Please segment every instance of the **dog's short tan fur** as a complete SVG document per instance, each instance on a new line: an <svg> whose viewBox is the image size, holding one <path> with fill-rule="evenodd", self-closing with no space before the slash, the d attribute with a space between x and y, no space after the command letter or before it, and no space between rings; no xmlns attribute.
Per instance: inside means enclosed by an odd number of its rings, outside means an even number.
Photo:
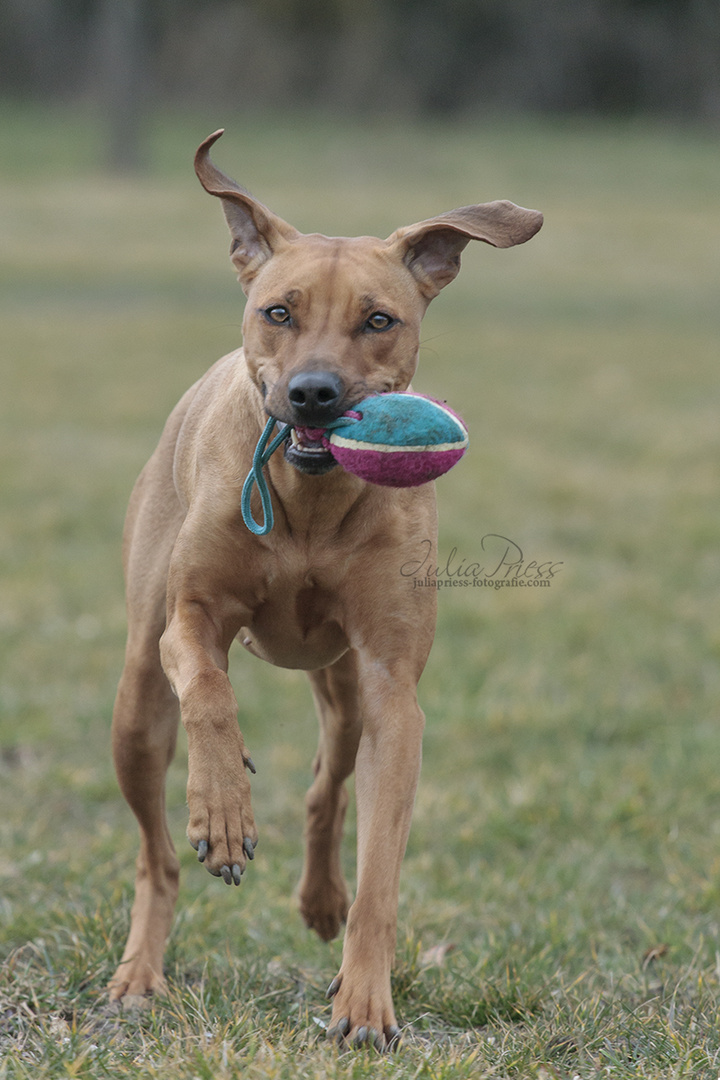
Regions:
<svg viewBox="0 0 720 1080"><path fill-rule="evenodd" d="M246 770L253 767L237 722L237 703L227 676L227 651L237 637L250 653L278 666L308 670L321 728L313 782L306 799L305 861L299 892L302 917L326 941L347 921L342 966L330 989L335 1001L330 1032L335 1038L387 1048L398 1041L389 980L395 945L399 878L420 767L423 722L415 691L433 640L435 590L413 589L399 569L417 557L421 542L437 536L434 485L399 490L370 485L337 467L317 475L306 473L307 446L295 463L278 450L266 468L275 516L274 530L264 538L251 535L240 517L240 490L268 415L290 425L321 425L372 393L407 389L417 365L420 321L429 302L458 273L460 252L472 238L503 248L528 240L540 228L542 215L504 202L465 207L395 232L386 240L299 234L216 169L208 155L219 131L200 146L195 167L205 189L221 199L232 237L231 257L248 298L243 325L244 348L223 358L187 392L170 417L157 449L139 478L129 506L124 545L129 625L126 659L113 717L113 750L120 786L139 822L141 841L130 935L110 990L112 998L131 1001L163 987L163 954L178 891L178 862L164 816L164 780L175 746L179 713L189 739L188 837L211 873L237 883L258 840ZM340 866L340 843L347 798L344 781L356 771L358 873L356 898L351 904Z"/></svg>

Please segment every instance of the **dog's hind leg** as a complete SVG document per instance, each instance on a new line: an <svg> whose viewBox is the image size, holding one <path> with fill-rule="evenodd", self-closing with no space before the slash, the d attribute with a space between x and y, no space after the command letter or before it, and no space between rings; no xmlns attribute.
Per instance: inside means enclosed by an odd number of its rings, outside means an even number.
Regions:
<svg viewBox="0 0 720 1080"><path fill-rule="evenodd" d="M347 887L341 870L340 853L343 826L348 800L345 781L353 771L362 727L358 703L356 663L354 653L348 652L331 667L309 673L320 725L319 746L314 765L315 777L306 797L305 863L299 890L300 910L308 926L316 931L323 940L330 940L337 935L347 915L349 904Z"/></svg>
<svg viewBox="0 0 720 1080"><path fill-rule="evenodd" d="M135 998L163 988L163 953L171 925L178 889L179 865L167 826L165 808L165 776L174 752L178 725L178 704L160 667L156 644L138 652L129 650L116 701L112 732L114 762L120 787L138 822L140 833L140 849L136 864L135 898L132 909L130 932L121 962L110 985L110 999Z"/></svg>
<svg viewBox="0 0 720 1080"><path fill-rule="evenodd" d="M165 625L165 584L169 555L176 530L170 529L158 536L142 506L165 504L168 522L177 510L166 494L163 501L147 477L138 484L131 506L126 534L126 565L129 629L125 665L117 693L112 726L113 755L119 785L139 824L140 849L136 865L135 900L132 908L130 932L122 959L109 987L111 999L129 1001L164 988L163 955L178 893L179 864L167 825L165 809L165 776L175 750L179 716L179 704L161 667L159 641Z"/></svg>

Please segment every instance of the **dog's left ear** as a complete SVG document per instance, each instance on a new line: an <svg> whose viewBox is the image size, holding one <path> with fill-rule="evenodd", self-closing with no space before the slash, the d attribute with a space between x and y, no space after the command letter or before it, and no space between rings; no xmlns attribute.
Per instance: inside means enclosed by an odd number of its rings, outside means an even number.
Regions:
<svg viewBox="0 0 720 1080"><path fill-rule="evenodd" d="M499 248L508 248L525 242L532 238L542 226L543 216L540 212L523 208L507 201L496 201L489 203L459 208L419 223L399 229L388 238L386 243L397 250L400 257L416 279L424 296L429 301L457 276L460 266L460 254L470 240L479 240Z"/></svg>
<svg viewBox="0 0 720 1080"><path fill-rule="evenodd" d="M245 290L262 265L284 244L293 240L299 235L297 230L266 208L245 189L219 170L210 159L210 149L223 133L221 128L202 142L195 155L195 170L199 180L207 192L221 198L223 211L232 237L230 256Z"/></svg>

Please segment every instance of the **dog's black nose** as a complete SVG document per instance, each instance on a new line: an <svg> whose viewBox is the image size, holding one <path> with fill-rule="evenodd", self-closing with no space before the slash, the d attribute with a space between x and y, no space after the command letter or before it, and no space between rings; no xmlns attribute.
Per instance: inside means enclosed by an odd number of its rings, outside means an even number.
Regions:
<svg viewBox="0 0 720 1080"><path fill-rule="evenodd" d="M298 373L291 378L288 385L288 396L295 420L301 425L321 427L338 415L338 407L343 394L343 383L337 374L327 371L311 371Z"/></svg>

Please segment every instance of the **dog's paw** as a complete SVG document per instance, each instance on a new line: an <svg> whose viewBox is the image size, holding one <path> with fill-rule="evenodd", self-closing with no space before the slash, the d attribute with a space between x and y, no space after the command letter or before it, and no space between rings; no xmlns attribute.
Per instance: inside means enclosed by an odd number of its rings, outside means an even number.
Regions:
<svg viewBox="0 0 720 1080"><path fill-rule="evenodd" d="M107 987L110 1002L116 1004L126 1012L148 1006L152 998L165 992L166 988L165 979L152 964L137 959L122 962Z"/></svg>
<svg viewBox="0 0 720 1080"><path fill-rule="evenodd" d="M343 969L331 983L326 996L334 998L332 1018L327 1031L328 1039L340 1046L357 1049L370 1048L382 1053L397 1050L402 1033L397 1025L389 991L374 993L368 990L365 978L360 980L353 990L351 977L344 975Z"/></svg>
<svg viewBox="0 0 720 1080"><path fill-rule="evenodd" d="M228 861L233 855L227 855L225 861L221 862L219 870L213 865L208 862L206 867L213 876L221 877L226 884L240 885L247 863L234 862L230 866ZM210 850L210 844L208 840L203 839L195 843L190 837L190 831L188 828L188 835L191 845L198 852L198 861L205 864ZM250 860L254 859L254 851L258 841L246 836L243 840L242 845L246 858Z"/></svg>
<svg viewBox="0 0 720 1080"><path fill-rule="evenodd" d="M314 930L323 941L330 941L336 937L347 918L349 907L349 896L343 880L307 881L303 878L299 891L299 906L301 914L308 928Z"/></svg>
<svg viewBox="0 0 720 1080"><path fill-rule="evenodd" d="M188 840L198 854L198 859L213 876L221 877L225 883L239 885L248 861L253 859L258 837L252 809L249 782L245 773L246 762L241 758L241 765L234 769L229 761L221 762L206 776L191 768L189 774L187 792L189 813Z"/></svg>

